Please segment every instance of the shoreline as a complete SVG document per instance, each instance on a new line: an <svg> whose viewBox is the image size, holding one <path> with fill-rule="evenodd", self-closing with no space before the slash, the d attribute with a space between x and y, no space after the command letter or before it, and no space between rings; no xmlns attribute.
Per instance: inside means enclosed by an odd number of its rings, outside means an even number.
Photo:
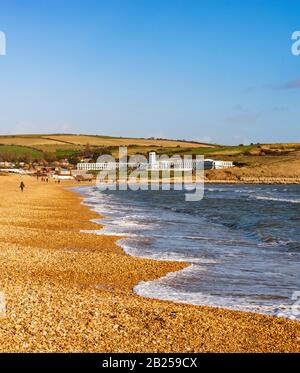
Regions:
<svg viewBox="0 0 300 373"><path fill-rule="evenodd" d="M208 307L240 312L251 313L257 315L262 315L269 316L277 318L283 318L276 315L269 314L262 311L260 312L254 304L252 307L248 304L248 309L229 307L224 306L224 307L212 305L208 305L204 303L194 303L190 301L186 300L185 301L166 297L156 297L153 295L143 294L144 286L149 286L154 285L164 279L177 274L183 271L183 272L191 270L193 266L193 264L187 261L181 260L177 260L173 258L168 259L158 258L152 258L145 256L139 255L131 252L130 249L126 248L126 240L129 236L118 234L118 238L115 243L125 254L131 257L157 261L159 263L164 262L179 263L184 265L184 267L174 271L166 273L161 277L150 281L146 281L142 280L133 287L132 292L138 296L150 299L162 301L166 301L171 302L177 304L183 304L200 307ZM100 232L105 226L105 228L110 226L109 223L105 224L101 224L101 219L107 219L107 217L87 203L85 201L84 190L83 192L75 190L74 192L82 199L82 204L87 207L98 215L99 219L94 220L100 220L99 222L95 221L95 222L99 227ZM106 233L98 233L96 234L112 236L110 234ZM82 186L77 188L79 189L87 186ZM295 320L295 321L300 323L300 320ZM125 245L121 242L124 241Z"/></svg>
<svg viewBox="0 0 300 373"><path fill-rule="evenodd" d="M78 193L64 189L84 185L75 183L43 184L24 176L26 187L24 195L18 190L19 176L0 176L0 191L5 197L1 202L2 215L0 219L0 265L2 269L0 276L0 284L7 300L7 311L0 321L0 351L9 352L219 352L300 352L300 323L275 317L203 306L196 306L140 297L133 293L134 286L141 281L150 281L186 267L183 263L156 261L128 256L115 244L120 237L83 233L79 231L99 229L99 225L90 221L100 216L81 203Z"/></svg>
<svg viewBox="0 0 300 373"><path fill-rule="evenodd" d="M205 180L204 183L207 184L230 184L251 185L299 185L300 183L300 179L298 178L293 179L285 178L266 178L262 179L256 178L245 178L242 180Z"/></svg>
<svg viewBox="0 0 300 373"><path fill-rule="evenodd" d="M262 178L248 178L244 177L239 180L214 179L210 179L204 178L204 181L199 179L200 183L201 181L205 184L234 184L247 185L251 184L256 185L300 185L300 178L270 178L266 177ZM147 179L143 180L142 178L140 182L136 182L133 184L138 185L143 182L151 186L151 181L154 183L164 184L168 184L183 183L185 178L178 179L170 178L171 179L166 181L163 179L155 179L150 181ZM125 185L130 184L128 180L121 182L117 181L116 185ZM196 178L193 178L191 182L187 181L186 184L192 183L196 183Z"/></svg>
<svg viewBox="0 0 300 373"><path fill-rule="evenodd" d="M170 276L174 275L179 272L187 270L192 267L191 263L179 260L175 260L176 263L182 263L186 267L167 273L161 277L150 281L146 281L142 280L133 287L132 292L136 295L143 298L161 301L166 302L170 302L176 304L183 304L198 307L207 307L220 310L237 312L248 313L265 316L279 318L277 319L282 319L282 317L278 317L275 315L269 315L265 313L257 311L251 311L249 306L249 310L238 310L230 307L226 308L219 307L215 306L208 306L204 304L195 304L187 301L171 300L140 294L137 289L140 285L149 284L153 282L158 282L164 278ZM119 241L126 240L127 236L120 235L116 241L116 245L122 249L126 255L131 257L135 257L144 259L157 261L158 263L163 262L175 262L170 259L153 259L141 256L135 255L126 250ZM96 212L100 221L103 217L105 219L106 217L102 215L94 209L89 204L84 202L85 198L80 191L74 191L83 199L83 205L87 206L91 211ZM99 225L99 230L103 229L106 225L107 224L102 225L99 221L95 223ZM294 321L299 322L299 319ZM219 184L214 182L213 182L213 184ZM86 186L82 186L83 189Z"/></svg>
<svg viewBox="0 0 300 373"><path fill-rule="evenodd" d="M282 178L284 177L279 178L265 177L243 177L239 180L235 180L217 179L209 179L205 178L204 180L204 184L230 184L251 185L299 185L300 183L300 178Z"/></svg>

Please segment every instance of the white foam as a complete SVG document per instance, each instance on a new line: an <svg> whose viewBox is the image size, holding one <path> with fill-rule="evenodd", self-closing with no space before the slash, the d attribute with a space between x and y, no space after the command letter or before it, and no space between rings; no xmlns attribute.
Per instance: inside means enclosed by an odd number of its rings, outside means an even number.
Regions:
<svg viewBox="0 0 300 373"><path fill-rule="evenodd" d="M252 196L252 198L259 200L273 201L280 202L291 203L296 204L300 204L300 200L296 199L278 198L274 197L262 196Z"/></svg>
<svg viewBox="0 0 300 373"><path fill-rule="evenodd" d="M135 247L127 244L127 238L116 241L117 243L128 255L148 259L160 261L169 261L180 262L193 263L198 265L205 264L215 264L219 262L213 259L201 258L190 257L185 254L170 251L164 252L147 251L145 248L142 253L140 247ZM202 272L207 269L205 267L201 267ZM136 236L140 239L142 236ZM200 267L196 267L200 270Z"/></svg>
<svg viewBox="0 0 300 373"><path fill-rule="evenodd" d="M174 290L174 287L167 285L174 283L180 275L180 282L184 281L185 277L191 276L195 270L198 272L199 268L192 265L180 271L170 273L163 277L157 280L145 282L143 281L134 287L134 291L137 295L149 298L153 298L187 304L220 308L248 312L280 316L281 317L289 317L289 306L285 306L286 308L285 312L281 309L284 312L279 313L278 307L267 305L263 305L251 304L252 299L245 297L239 297L239 298L215 296L206 294L199 292L188 292L181 290Z"/></svg>

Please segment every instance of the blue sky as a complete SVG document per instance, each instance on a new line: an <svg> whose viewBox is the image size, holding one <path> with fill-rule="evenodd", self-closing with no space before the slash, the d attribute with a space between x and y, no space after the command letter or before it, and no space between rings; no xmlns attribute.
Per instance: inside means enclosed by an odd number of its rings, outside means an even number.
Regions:
<svg viewBox="0 0 300 373"><path fill-rule="evenodd" d="M7 40L7 55L0 58L0 133L49 133L54 132L99 134L120 136L181 138L228 144L259 142L300 142L300 58L291 54L291 34L300 28L300 2L296 0L66 0L0 0L0 31L5 32Z"/></svg>

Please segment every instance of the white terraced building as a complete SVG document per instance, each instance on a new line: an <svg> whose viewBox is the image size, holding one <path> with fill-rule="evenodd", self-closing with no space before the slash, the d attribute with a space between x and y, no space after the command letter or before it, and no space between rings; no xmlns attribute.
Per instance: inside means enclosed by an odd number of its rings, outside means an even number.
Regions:
<svg viewBox="0 0 300 373"><path fill-rule="evenodd" d="M178 157L178 159L174 158L159 159L155 152L149 152L149 161L147 162L136 163L132 162L114 162L92 163L78 163L77 168L78 171L91 171L110 170L114 170L122 168L135 168L153 170L169 170L186 171L204 168L205 169L217 169L228 168L233 167L233 162L223 161L217 161L208 159L204 161L186 158L187 159Z"/></svg>
<svg viewBox="0 0 300 373"><path fill-rule="evenodd" d="M207 159L204 162L206 166L205 168L210 169L221 169L234 167L234 165L232 161L223 161Z"/></svg>

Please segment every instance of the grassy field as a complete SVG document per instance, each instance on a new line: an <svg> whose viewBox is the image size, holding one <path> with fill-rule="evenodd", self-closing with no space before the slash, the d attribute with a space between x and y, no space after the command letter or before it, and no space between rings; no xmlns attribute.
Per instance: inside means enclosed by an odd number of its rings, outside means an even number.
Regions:
<svg viewBox="0 0 300 373"><path fill-rule="evenodd" d="M0 152L19 155L24 154L30 154L31 157L38 158L44 153L53 153L57 158L65 157L69 157L84 150L88 145L92 150L107 148L114 156L118 156L118 146L127 146L129 155L134 154L146 154L150 151L165 152L168 148L168 152L172 153L185 150L194 149L208 149L212 146L208 144L175 140L155 139L124 138L103 136L81 135L53 134L45 135L26 135L0 136Z"/></svg>
<svg viewBox="0 0 300 373"><path fill-rule="evenodd" d="M27 146L31 147L35 146L52 145L56 145L61 144L61 142L41 137L33 137L13 136L0 136L0 144L5 145L16 145Z"/></svg>
<svg viewBox="0 0 300 373"><path fill-rule="evenodd" d="M251 179L263 180L272 179L300 178L300 144L262 144L240 147L233 147L221 148L211 152L210 151L209 158L233 161L236 166L235 168L224 170L213 170L206 173L207 177L213 180L231 180L235 181Z"/></svg>
<svg viewBox="0 0 300 373"><path fill-rule="evenodd" d="M22 158L26 155L33 159L38 159L42 157L42 152L36 149L28 147L17 145L0 145L0 159L3 154L5 156L10 155Z"/></svg>
<svg viewBox="0 0 300 373"><path fill-rule="evenodd" d="M154 139L127 138L103 136L81 135L70 135L59 134L55 135L26 135L4 136L0 136L0 144L11 145L34 146L46 146L66 144L76 146L84 146L88 144L92 146L98 146L102 147L111 146L118 146L122 145L126 146L131 145L141 146L172 147L209 147L212 145L178 140Z"/></svg>
<svg viewBox="0 0 300 373"><path fill-rule="evenodd" d="M70 144L81 145L86 145L87 143L93 146L98 146L102 147L111 146L125 146L134 145L138 146L173 147L191 147L195 148L200 147L208 147L211 145L191 142L187 142L175 140L153 139L122 138L99 136L77 135L49 135L45 137L50 141L58 141ZM1 137L0 140L1 143Z"/></svg>

